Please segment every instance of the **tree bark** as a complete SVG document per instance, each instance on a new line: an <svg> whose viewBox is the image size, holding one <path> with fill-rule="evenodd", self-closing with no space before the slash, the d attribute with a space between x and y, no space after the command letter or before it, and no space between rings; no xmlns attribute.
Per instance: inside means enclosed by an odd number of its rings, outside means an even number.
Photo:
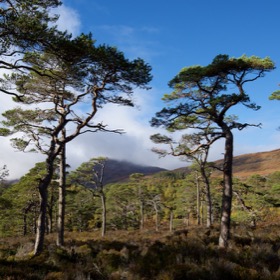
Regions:
<svg viewBox="0 0 280 280"><path fill-rule="evenodd" d="M172 208L170 210L170 214L169 227L169 231L172 232L173 232L173 224L174 212Z"/></svg>
<svg viewBox="0 0 280 280"><path fill-rule="evenodd" d="M39 190L39 196L40 200L39 209L39 214L37 222L37 226L35 243L33 255L39 255L43 250L44 240L46 228L46 218L47 214L48 198L48 187L50 184L53 176L54 168L54 161L56 157L55 146L55 144L53 140L51 143L50 151L47 157L46 162L46 174L44 178L40 180L38 188Z"/></svg>
<svg viewBox="0 0 280 280"><path fill-rule="evenodd" d="M48 173L45 177L39 184L39 195L40 199L39 216L37 222L37 227L35 244L34 249L34 255L39 255L43 250L44 241L46 226L46 218L48 198L48 187L51 181L52 176L52 172L51 175L48 171Z"/></svg>
<svg viewBox="0 0 280 280"><path fill-rule="evenodd" d="M57 246L63 246L64 244L64 237L65 217L65 206L66 186L66 149L65 151L66 146L64 144L63 146L60 153L60 164L59 177L60 175L59 182L59 188L58 207L57 228Z"/></svg>
<svg viewBox="0 0 280 280"><path fill-rule="evenodd" d="M106 233L106 223L107 215L106 202L106 198L104 193L102 189L102 191L100 195L102 206L102 226L101 233L102 237L104 237Z"/></svg>
<svg viewBox="0 0 280 280"><path fill-rule="evenodd" d="M232 175L233 153L233 135L230 128L223 129L225 136L225 153L224 157L223 176L223 188L222 207L220 231L219 242L219 248L228 248L228 243L230 236L230 221L231 217L232 195Z"/></svg>
<svg viewBox="0 0 280 280"><path fill-rule="evenodd" d="M207 174L205 172L205 167L201 168L201 173L205 184L206 194L207 211L206 216L207 214L206 221L206 227L209 228L212 224L212 201L210 187L210 183Z"/></svg>
<svg viewBox="0 0 280 280"><path fill-rule="evenodd" d="M196 173L196 179L197 195L197 225L200 225L201 223L200 209L201 203L200 191L199 178L197 172Z"/></svg>
<svg viewBox="0 0 280 280"><path fill-rule="evenodd" d="M190 214L191 213L187 212L185 220L185 223L187 227L190 225Z"/></svg>
<svg viewBox="0 0 280 280"><path fill-rule="evenodd" d="M33 233L36 234L37 232L37 206L35 206L33 216L33 223L32 227L33 229Z"/></svg>
<svg viewBox="0 0 280 280"><path fill-rule="evenodd" d="M144 228L144 202L141 198L140 203L140 230L143 230Z"/></svg>
<svg viewBox="0 0 280 280"><path fill-rule="evenodd" d="M49 221L48 228L49 226L48 230L50 234L51 233L53 232L53 211L54 199L54 195L53 191L54 193L53 186L51 189L50 202L49 200L48 215Z"/></svg>
<svg viewBox="0 0 280 280"><path fill-rule="evenodd" d="M153 204L155 212L155 228L157 233L159 230L159 215L158 211L159 212L156 201L153 201Z"/></svg>

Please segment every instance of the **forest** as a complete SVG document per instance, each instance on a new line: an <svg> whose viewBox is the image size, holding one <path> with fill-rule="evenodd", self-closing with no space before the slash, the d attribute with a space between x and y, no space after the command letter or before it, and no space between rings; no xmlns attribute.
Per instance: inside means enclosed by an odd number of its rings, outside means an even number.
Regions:
<svg viewBox="0 0 280 280"><path fill-rule="evenodd" d="M161 157L177 157L186 162L187 168L174 170L149 170L142 167L112 180L114 168L108 169L113 160L103 156L91 158L72 171L67 160L67 145L82 135L100 132L118 134L124 133L121 129L109 129L106 124L97 120L97 113L108 104L136 107L133 94L136 89L149 90L152 77L152 67L141 58L130 60L118 48L106 45L97 45L92 35L83 33L76 37L59 30L55 24L58 17L50 13L50 9L62 4L57 0L46 1L38 0L9 0L0 2L0 67L3 72L0 81L0 94L10 96L15 104L14 108L1 112L0 136L9 138L13 149L25 153L35 152L44 155L45 161L36 163L25 175L13 182L7 180L10 170L5 164L0 171L0 279L280 279L280 223L279 219L280 195L280 171L276 170L260 174L254 168L245 176L237 176L234 172L234 131L261 125L252 123L240 122L237 116L229 114L230 109L241 106L246 110L258 111L260 107L252 101L244 86L253 83L275 69L274 62L268 57L247 56L231 57L225 54L218 54L208 66L193 65L183 68L168 84L172 92L162 96L166 106L156 113L149 124L166 132L151 134L150 139L155 145L153 151ZM212 163L208 158L210 150L218 141L224 144L223 159ZM280 100L280 90L270 94L270 100ZM179 141L174 135L180 134Z"/></svg>

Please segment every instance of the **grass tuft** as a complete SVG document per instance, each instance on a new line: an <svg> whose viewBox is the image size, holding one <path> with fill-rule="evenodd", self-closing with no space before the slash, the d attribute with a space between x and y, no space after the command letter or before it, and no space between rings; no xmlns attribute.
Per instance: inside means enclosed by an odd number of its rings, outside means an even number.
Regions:
<svg viewBox="0 0 280 280"><path fill-rule="evenodd" d="M118 279L135 280L158 279L162 280L185 279L220 280L218 279L271 280L280 279L280 225L265 225L252 231L246 228L235 228L228 250L218 250L218 229L214 227L208 230L202 227L191 227L186 230L178 230L171 234L166 232L156 232L152 230L140 231L112 231L103 239L96 233L66 233L66 245L62 249L55 245L55 235L48 235L42 255L30 258L30 252L34 243L32 239L25 237L15 241L9 238L0 240L0 279L40 279L44 280L57 279L77 280L92 279Z"/></svg>

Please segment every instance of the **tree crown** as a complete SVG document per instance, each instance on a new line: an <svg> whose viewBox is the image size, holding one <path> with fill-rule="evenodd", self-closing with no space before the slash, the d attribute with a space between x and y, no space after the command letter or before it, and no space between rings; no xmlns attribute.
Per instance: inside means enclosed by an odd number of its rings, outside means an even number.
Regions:
<svg viewBox="0 0 280 280"><path fill-rule="evenodd" d="M249 124L241 124L236 122L236 116L232 116L226 115L230 108L240 103L250 109L257 110L261 108L251 101L249 95L245 92L244 85L245 83L254 81L275 68L274 64L269 57L261 58L254 56L248 57L244 55L238 58L231 58L227 55L217 55L209 66L192 66L184 68L169 82L169 86L174 89L172 93L164 95L163 100L173 105L162 109L150 123L154 126L164 126L169 129L176 128L174 129L197 128L206 122L210 121L220 127L226 123L231 128L236 128L241 129Z"/></svg>

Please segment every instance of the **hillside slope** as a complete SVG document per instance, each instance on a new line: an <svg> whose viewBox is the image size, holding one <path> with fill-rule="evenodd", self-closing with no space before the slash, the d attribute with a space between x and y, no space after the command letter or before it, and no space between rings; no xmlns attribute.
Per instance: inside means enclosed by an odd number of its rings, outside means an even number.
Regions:
<svg viewBox="0 0 280 280"><path fill-rule="evenodd" d="M104 173L104 178L103 182L104 184L113 183L120 181L122 181L128 179L131 174L136 173L141 173L145 175L149 175L163 171L167 170L162 168L151 166L144 166L136 164L126 161L122 161L110 159L106 162Z"/></svg>
<svg viewBox="0 0 280 280"><path fill-rule="evenodd" d="M254 174L267 175L276 171L280 171L280 149L270 151L254 153L240 155L234 157L233 162L233 173L235 177L245 178ZM215 162L218 166L222 164L222 159Z"/></svg>
<svg viewBox="0 0 280 280"><path fill-rule="evenodd" d="M233 173L235 177L244 178L248 177L254 174L267 175L276 171L280 171L280 149L275 150L262 152L246 154L235 156L233 160ZM173 171L182 171L188 173L191 171L187 168L180 168ZM223 160L221 159L214 162L217 166L222 166ZM221 175L221 172L215 171L213 175L217 176Z"/></svg>
<svg viewBox="0 0 280 280"><path fill-rule="evenodd" d="M280 171L280 149L271 151L254 153L250 154L246 154L234 157L234 161L233 170L234 175L240 177L246 177L255 174L266 175L272 173L276 171Z"/></svg>

